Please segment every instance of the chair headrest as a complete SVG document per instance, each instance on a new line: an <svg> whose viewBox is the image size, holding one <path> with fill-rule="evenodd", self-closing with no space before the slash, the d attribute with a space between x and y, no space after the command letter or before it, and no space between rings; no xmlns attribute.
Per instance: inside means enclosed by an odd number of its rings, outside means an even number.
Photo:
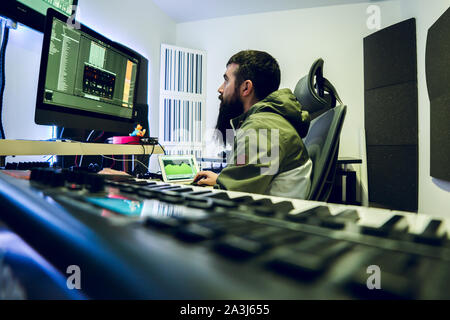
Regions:
<svg viewBox="0 0 450 320"><path fill-rule="evenodd" d="M335 107L337 102L343 104L335 88L323 75L323 70L324 60L320 58L314 62L308 74L299 80L295 88L294 93L297 99L306 111L307 111L311 114L311 118L316 118L312 115L316 114L316 117L325 111Z"/></svg>

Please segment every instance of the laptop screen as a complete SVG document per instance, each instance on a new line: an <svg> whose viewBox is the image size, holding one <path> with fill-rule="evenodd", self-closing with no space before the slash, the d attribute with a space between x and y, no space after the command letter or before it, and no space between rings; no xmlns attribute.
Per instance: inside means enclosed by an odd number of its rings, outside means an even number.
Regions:
<svg viewBox="0 0 450 320"><path fill-rule="evenodd" d="M160 161L161 169L165 174L167 181L184 180L193 180L198 171L194 157L194 156L164 155L166 156L160 156Z"/></svg>

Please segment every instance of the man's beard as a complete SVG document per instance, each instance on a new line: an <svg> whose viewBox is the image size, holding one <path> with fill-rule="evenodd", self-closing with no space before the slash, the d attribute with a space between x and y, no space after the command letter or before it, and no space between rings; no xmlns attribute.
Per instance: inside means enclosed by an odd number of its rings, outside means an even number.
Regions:
<svg viewBox="0 0 450 320"><path fill-rule="evenodd" d="M230 120L236 118L244 113L244 108L243 104L238 97L238 90L236 90L232 98L228 101L224 101L222 95L218 97L220 101L221 100L217 122L216 127L215 139L220 142L223 142L224 146L226 143L226 131L232 129L230 122Z"/></svg>

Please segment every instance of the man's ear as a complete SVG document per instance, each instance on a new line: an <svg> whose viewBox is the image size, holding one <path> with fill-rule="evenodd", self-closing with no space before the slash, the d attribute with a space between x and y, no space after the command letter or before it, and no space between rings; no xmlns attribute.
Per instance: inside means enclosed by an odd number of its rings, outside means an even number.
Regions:
<svg viewBox="0 0 450 320"><path fill-rule="evenodd" d="M253 84L251 80L245 80L241 85L240 92L241 90L241 96L243 97L247 97L251 96L254 92L254 89Z"/></svg>

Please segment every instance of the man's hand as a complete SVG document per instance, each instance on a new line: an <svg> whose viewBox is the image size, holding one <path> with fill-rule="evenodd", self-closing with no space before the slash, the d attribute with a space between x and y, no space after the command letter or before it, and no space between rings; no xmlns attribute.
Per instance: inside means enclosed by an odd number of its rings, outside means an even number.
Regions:
<svg viewBox="0 0 450 320"><path fill-rule="evenodd" d="M207 185L214 186L216 183L218 176L219 175L215 173L210 171L201 171L199 172L198 172L194 179L194 183L196 183L200 185Z"/></svg>

